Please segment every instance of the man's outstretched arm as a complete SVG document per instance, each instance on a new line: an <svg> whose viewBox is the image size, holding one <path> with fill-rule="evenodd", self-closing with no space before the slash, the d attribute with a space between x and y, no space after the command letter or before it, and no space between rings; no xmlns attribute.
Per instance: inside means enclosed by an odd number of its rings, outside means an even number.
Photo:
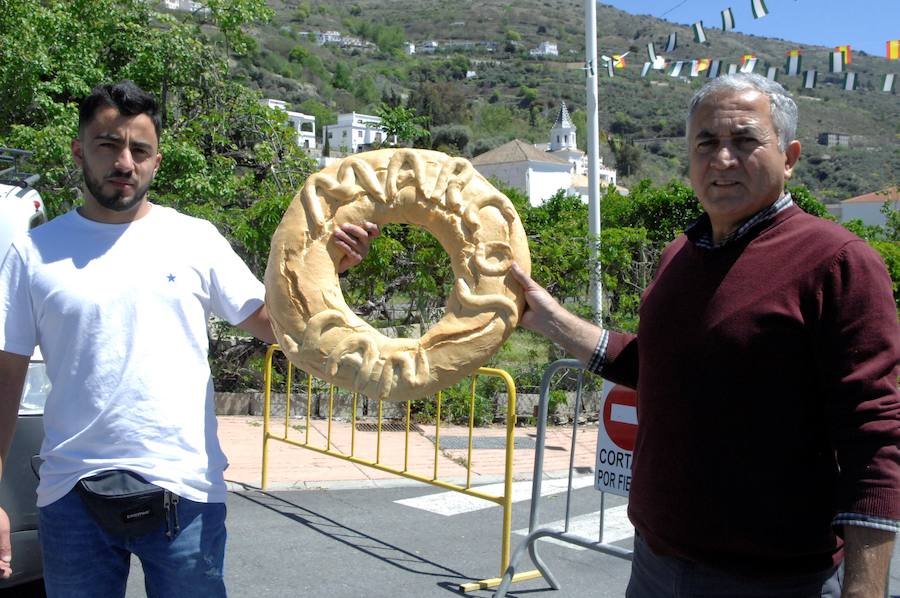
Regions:
<svg viewBox="0 0 900 598"><path fill-rule="evenodd" d="M513 263L511 272L524 291L527 306L519 323L522 327L547 337L584 364L588 364L604 331L598 326L571 313L562 306L543 288L524 272L518 264Z"/></svg>
<svg viewBox="0 0 900 598"><path fill-rule="evenodd" d="M0 479L2 479L3 465L7 457L11 445L17 419L19 406L30 357L0 350ZM0 580L10 577L12 573L11 561L12 557L10 534L10 524L7 514L0 504Z"/></svg>

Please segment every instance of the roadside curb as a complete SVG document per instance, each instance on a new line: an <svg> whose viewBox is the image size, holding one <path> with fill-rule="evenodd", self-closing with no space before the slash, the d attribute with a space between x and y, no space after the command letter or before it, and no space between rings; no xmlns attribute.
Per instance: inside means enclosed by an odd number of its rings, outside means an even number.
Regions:
<svg viewBox="0 0 900 598"><path fill-rule="evenodd" d="M299 481L292 483L272 483L268 484L265 492L276 491L333 490L378 489L410 487L414 486L433 487L426 482L400 477L395 479L371 479L341 480ZM227 492L259 492L264 491L258 486L245 483L226 480ZM472 487L503 482L503 476L481 476ZM544 479L565 479L568 475L568 471L543 472ZM532 481L531 474L517 474L512 477L514 482ZM442 481L464 486L466 482L465 478L451 478ZM451 490L438 489L442 491L453 491Z"/></svg>

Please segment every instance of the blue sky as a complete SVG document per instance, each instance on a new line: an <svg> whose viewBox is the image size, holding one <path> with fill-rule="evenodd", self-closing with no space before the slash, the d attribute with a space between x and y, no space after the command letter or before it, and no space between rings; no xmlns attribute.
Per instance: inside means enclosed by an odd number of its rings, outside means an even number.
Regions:
<svg viewBox="0 0 900 598"><path fill-rule="evenodd" d="M846 44L876 56L885 57L885 42L890 39L900 39L900 0L764 0L770 14L755 21L751 11L751 0L599 0L604 4L611 5L633 14L650 15L686 25L702 20L707 31L716 29L721 33L721 10L732 8L736 25L735 30L744 33L830 47ZM602 22L598 24L602 37Z"/></svg>

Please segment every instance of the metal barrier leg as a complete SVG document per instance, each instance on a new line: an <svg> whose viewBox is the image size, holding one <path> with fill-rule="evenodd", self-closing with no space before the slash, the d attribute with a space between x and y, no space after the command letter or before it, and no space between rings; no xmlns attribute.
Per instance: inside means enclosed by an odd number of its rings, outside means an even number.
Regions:
<svg viewBox="0 0 900 598"><path fill-rule="evenodd" d="M553 589L557 590L561 587L537 552L537 541L546 537L631 561L632 554L630 550L613 545L603 543L603 516L604 496L601 492L601 518L599 538L595 540L569 532L573 486L574 460L583 387L583 367L578 361L569 359L556 361L548 366L543 375L540 389L535 456L529 524L529 534L516 549L495 593L493 598L504 598L511 583L517 581L515 571L526 550L540 573ZM547 527L538 528L540 513L544 454L549 401L549 392L550 384L555 373L562 368L579 370L579 374L575 408L575 419L572 432L565 509L564 529L561 531Z"/></svg>
<svg viewBox="0 0 900 598"><path fill-rule="evenodd" d="M530 541L537 527L540 514L540 502L543 472L543 467L549 400L549 388L554 374L559 370L565 368L580 368L581 364L577 360L570 359L556 361L548 366L543 375L540 390L534 465L532 487L532 494L529 521L529 535L516 550L503 577L503 581L494 596L500 598L504 596L513 578L515 567L525 550L528 550L532 561L544 578L553 589L559 589L559 584L539 555L534 541Z"/></svg>

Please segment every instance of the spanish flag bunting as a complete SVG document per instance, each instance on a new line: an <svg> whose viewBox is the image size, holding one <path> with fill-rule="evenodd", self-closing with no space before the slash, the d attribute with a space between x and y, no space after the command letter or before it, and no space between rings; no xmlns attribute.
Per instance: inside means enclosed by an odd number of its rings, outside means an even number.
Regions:
<svg viewBox="0 0 900 598"><path fill-rule="evenodd" d="M618 69L622 69L626 67L625 60L623 56L614 54L612 57L613 63L614 68Z"/></svg>
<svg viewBox="0 0 900 598"><path fill-rule="evenodd" d="M834 48L835 50L841 52L843 56L843 64L847 65L851 64L851 47L848 45L842 45Z"/></svg>
<svg viewBox="0 0 900 598"><path fill-rule="evenodd" d="M748 61L753 60L756 58L754 54L746 54L742 56L741 66L745 65Z"/></svg>
<svg viewBox="0 0 900 598"><path fill-rule="evenodd" d="M751 7L754 18L757 19L761 18L767 15L769 12L764 1L765 0L751 0Z"/></svg>
<svg viewBox="0 0 900 598"><path fill-rule="evenodd" d="M890 40L886 42L886 56L888 60L900 60L900 40Z"/></svg>
<svg viewBox="0 0 900 598"><path fill-rule="evenodd" d="M787 54L785 69L786 74L790 76L797 76L800 74L802 67L802 59L800 49L790 50Z"/></svg>
<svg viewBox="0 0 900 598"><path fill-rule="evenodd" d="M700 59L691 61L691 72L690 76L695 77L699 76L702 72L707 71L710 67L711 59Z"/></svg>
<svg viewBox="0 0 900 598"><path fill-rule="evenodd" d="M727 8L721 12L722 22L722 31L728 31L733 30L735 26L735 22L731 8Z"/></svg>
<svg viewBox="0 0 900 598"><path fill-rule="evenodd" d="M692 25L695 41L698 43L706 43L706 37L702 21L698 21Z"/></svg>

